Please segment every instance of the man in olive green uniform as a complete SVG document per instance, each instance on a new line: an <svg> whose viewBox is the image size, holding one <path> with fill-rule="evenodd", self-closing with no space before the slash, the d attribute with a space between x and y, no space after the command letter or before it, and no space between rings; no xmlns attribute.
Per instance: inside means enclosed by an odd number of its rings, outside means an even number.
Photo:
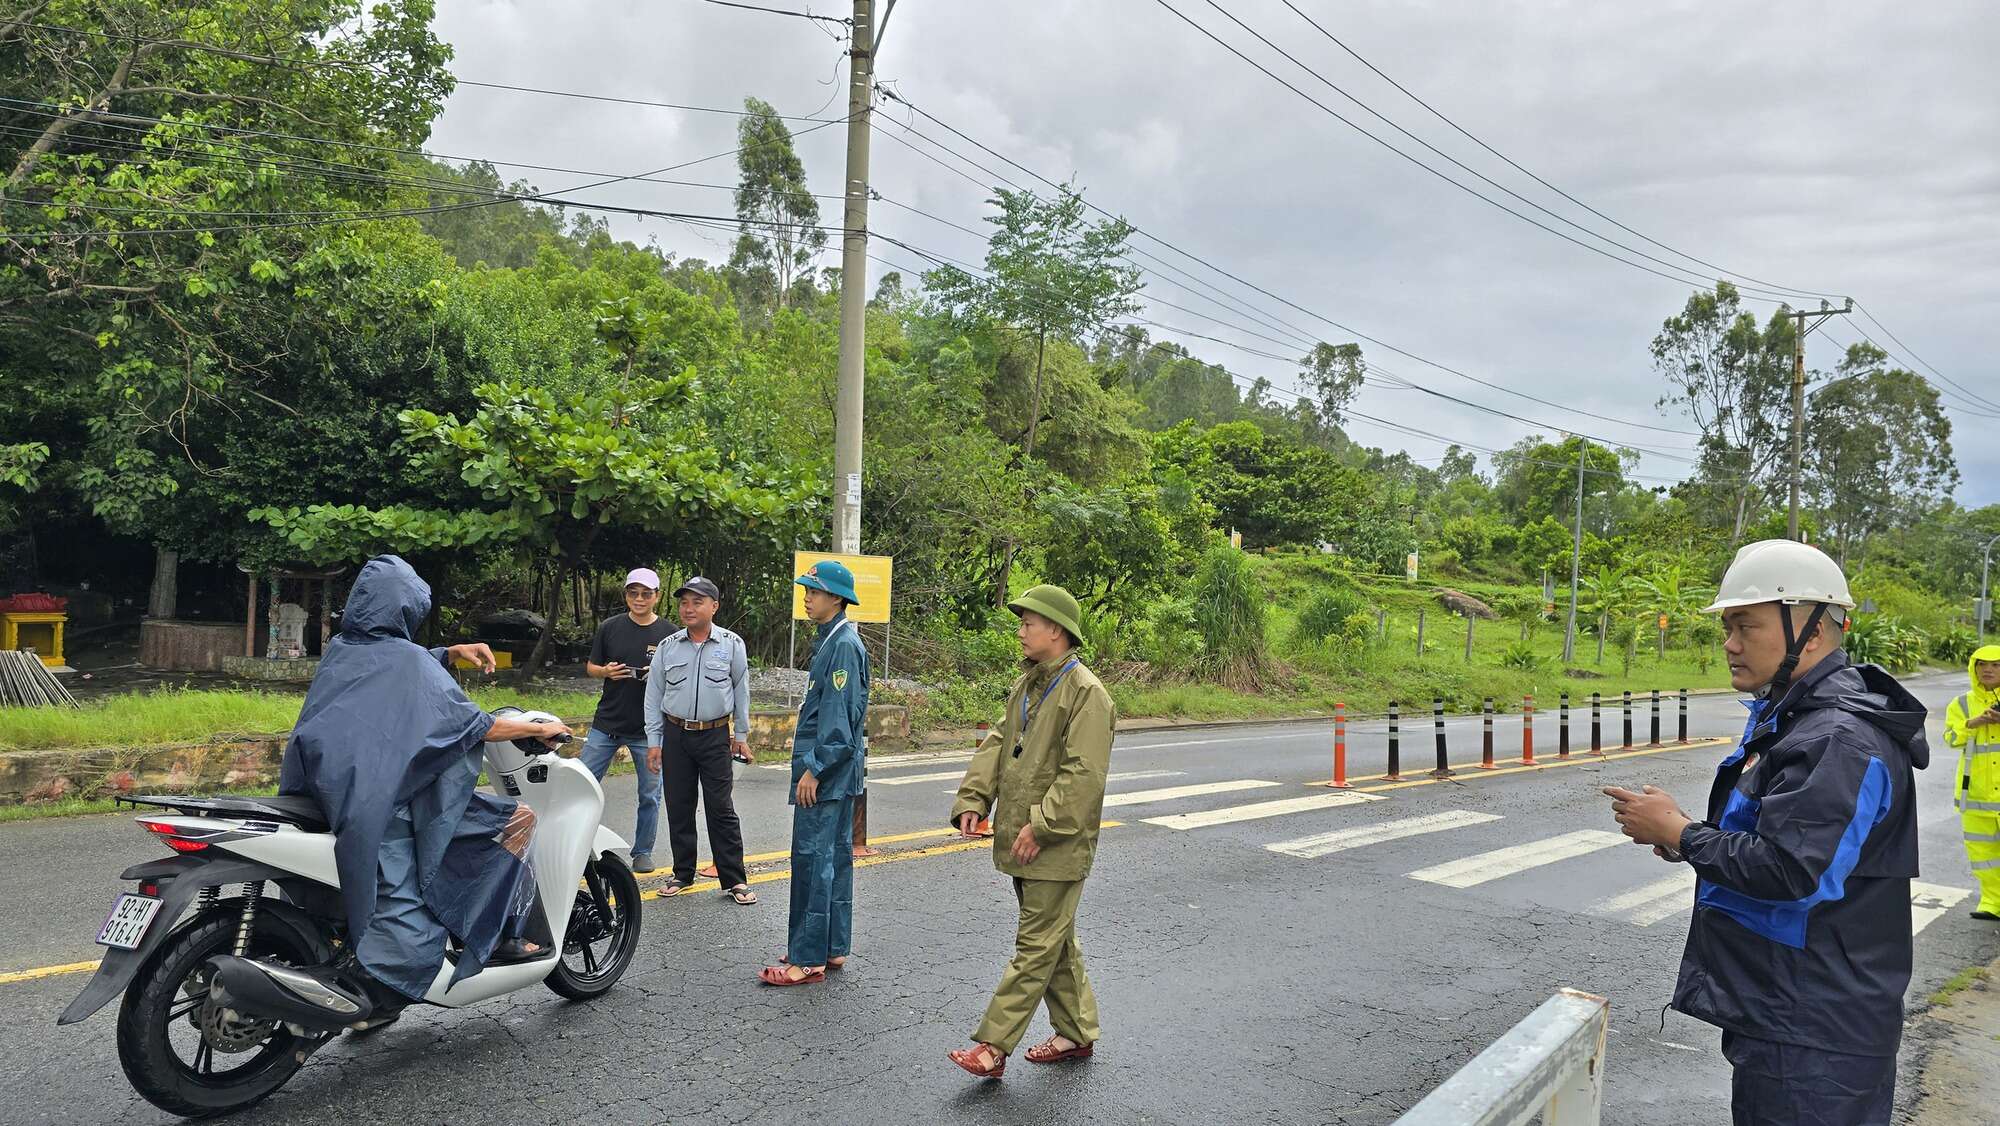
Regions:
<svg viewBox="0 0 2000 1126"><path fill-rule="evenodd" d="M1049 1063L1091 1056L1099 1034L1097 1004L1086 976L1076 932L1076 910L1096 850L1115 719L1113 704L1104 686L1077 658L1080 610L1074 597L1058 586L1036 586L1009 605L1019 616L1024 671L1011 690L1003 723L982 742L957 793L950 820L963 836L974 837L980 820L992 812L995 868L1012 877L1020 909L1015 953L974 1035L974 1047L950 1052L953 1062L981 1078L998 1078L1036 1010L1046 1001L1055 1035L1026 1052L1030 1062Z"/></svg>

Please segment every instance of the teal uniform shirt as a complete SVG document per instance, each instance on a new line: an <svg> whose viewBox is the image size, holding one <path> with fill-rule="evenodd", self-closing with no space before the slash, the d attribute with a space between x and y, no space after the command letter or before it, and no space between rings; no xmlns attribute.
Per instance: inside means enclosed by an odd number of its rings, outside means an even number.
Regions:
<svg viewBox="0 0 2000 1126"><path fill-rule="evenodd" d="M854 624L843 613L819 628L809 669L809 683L799 713L792 754L792 795L788 800L796 802L796 783L808 771L816 777L820 802L852 797L862 791L865 773L864 724L869 692L869 660Z"/></svg>

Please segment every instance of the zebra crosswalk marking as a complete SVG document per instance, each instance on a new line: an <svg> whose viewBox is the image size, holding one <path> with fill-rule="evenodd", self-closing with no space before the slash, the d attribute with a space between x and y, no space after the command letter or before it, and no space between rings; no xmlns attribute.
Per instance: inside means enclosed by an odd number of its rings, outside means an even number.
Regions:
<svg viewBox="0 0 2000 1126"><path fill-rule="evenodd" d="M1270 817L1384 800L1382 797L1355 790L1347 790L1301 797L1247 804L1191 813L1145 818L1145 823L1176 830L1202 828Z"/></svg>
<svg viewBox="0 0 2000 1126"><path fill-rule="evenodd" d="M1409 837L1461 828L1503 819L1500 815L1460 810L1453 810L1440 813L1394 820L1373 825L1352 827L1265 845L1266 850L1305 859L1312 859L1347 850Z"/></svg>
<svg viewBox="0 0 2000 1126"><path fill-rule="evenodd" d="M1482 853L1407 873L1410 878L1454 888L1472 887L1537 867L1588 854L1625 842L1626 838L1620 833L1598 830L1581 830Z"/></svg>

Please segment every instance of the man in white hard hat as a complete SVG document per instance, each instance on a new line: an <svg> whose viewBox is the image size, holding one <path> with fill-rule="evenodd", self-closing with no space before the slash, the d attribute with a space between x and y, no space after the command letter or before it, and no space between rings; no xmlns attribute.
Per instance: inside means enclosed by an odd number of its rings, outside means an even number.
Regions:
<svg viewBox="0 0 2000 1126"><path fill-rule="evenodd" d="M1670 862L1688 862L1698 876L1696 901L1672 1006L1722 1029L1722 1051L1733 1067L1732 1108L1736 1124L1887 1125L1891 1120L1896 1061L1912 959L1909 879L1918 873L1913 771L1928 765L1923 706L1882 668L1851 664L1841 645L1845 614L1855 606L1840 568L1819 549L1786 540L1769 540L1739 550L1709 611L1722 614L1732 685L1753 695L1743 737L1719 766L1704 820L1691 820L1665 791L1605 788L1624 833Z"/></svg>

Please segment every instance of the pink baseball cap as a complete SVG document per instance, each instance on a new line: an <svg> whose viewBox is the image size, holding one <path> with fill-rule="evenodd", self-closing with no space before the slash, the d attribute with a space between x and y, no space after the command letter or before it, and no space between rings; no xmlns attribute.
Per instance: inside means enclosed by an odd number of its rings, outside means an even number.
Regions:
<svg viewBox="0 0 2000 1126"><path fill-rule="evenodd" d="M629 572L625 580L624 586L637 584L642 585L649 589L657 591L661 585L660 578L654 570L647 568L638 568Z"/></svg>

